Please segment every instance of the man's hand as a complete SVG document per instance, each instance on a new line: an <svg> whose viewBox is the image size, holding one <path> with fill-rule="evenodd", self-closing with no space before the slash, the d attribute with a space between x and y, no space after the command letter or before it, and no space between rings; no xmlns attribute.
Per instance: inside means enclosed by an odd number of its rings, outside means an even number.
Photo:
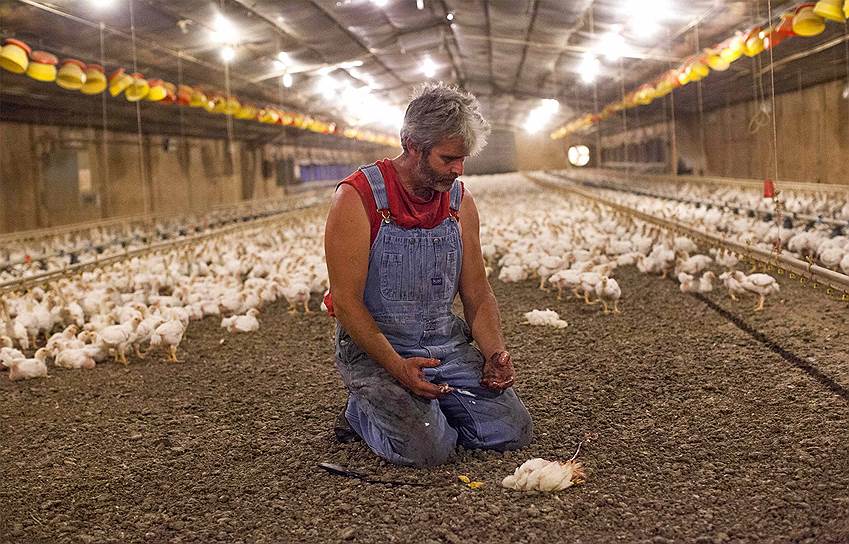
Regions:
<svg viewBox="0 0 849 544"><path fill-rule="evenodd" d="M515 374L510 354L505 351L501 351L493 354L488 361L485 362L482 374L481 385L492 390L502 391L512 386L515 380Z"/></svg>
<svg viewBox="0 0 849 544"><path fill-rule="evenodd" d="M440 364L440 360L421 357L411 357L413 358L402 359L388 371L401 383L401 385L416 395L428 399L437 399L454 390L446 384L436 385L426 380L422 369L435 367Z"/></svg>

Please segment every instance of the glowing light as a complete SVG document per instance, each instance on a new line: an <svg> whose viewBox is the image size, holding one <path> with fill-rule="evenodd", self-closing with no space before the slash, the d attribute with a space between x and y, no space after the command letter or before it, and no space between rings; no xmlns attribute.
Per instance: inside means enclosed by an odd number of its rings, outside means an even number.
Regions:
<svg viewBox="0 0 849 544"><path fill-rule="evenodd" d="M389 0L371 0L374 5L378 7L385 7L388 1Z"/></svg>
<svg viewBox="0 0 849 544"><path fill-rule="evenodd" d="M587 165L590 160L590 151L588 147L584 145L579 145L570 147L567 153L570 164L581 167Z"/></svg>
<svg viewBox="0 0 849 544"><path fill-rule="evenodd" d="M416 0L417 9L419 10L423 10L424 8L424 0Z"/></svg>
<svg viewBox="0 0 849 544"><path fill-rule="evenodd" d="M334 79L328 76L322 76L319 80L317 85L317 89L324 97L329 100L335 98L338 84Z"/></svg>
<svg viewBox="0 0 849 544"><path fill-rule="evenodd" d="M235 49L231 46L227 45L221 49L221 57L224 62L228 63L235 58Z"/></svg>
<svg viewBox="0 0 849 544"><path fill-rule="evenodd" d="M560 105L558 101L553 99L544 99L541 104L532 110L529 114L524 126L525 131L532 134L537 132L550 122L553 116L559 111Z"/></svg>
<svg viewBox="0 0 849 544"><path fill-rule="evenodd" d="M281 51L277 53L276 58L279 62L285 65L290 65L291 63L291 59L287 52Z"/></svg>
<svg viewBox="0 0 849 544"><path fill-rule="evenodd" d="M232 45L238 43L239 39L238 32L236 28L231 21L222 15L218 14L213 24L213 30L211 34L212 39L215 43Z"/></svg>
<svg viewBox="0 0 849 544"><path fill-rule="evenodd" d="M597 77L600 71L600 61L593 55L588 53L584 57L579 67L579 73L580 71L582 81L587 84L593 83Z"/></svg>
<svg viewBox="0 0 849 544"><path fill-rule="evenodd" d="M436 75L437 67L429 56L424 59L422 63L421 68L422 73L428 78L432 78Z"/></svg>
<svg viewBox="0 0 849 544"><path fill-rule="evenodd" d="M282 82L285 88L291 88L293 84L293 78L291 74L287 73L285 73L282 77Z"/></svg>
<svg viewBox="0 0 849 544"><path fill-rule="evenodd" d="M446 17L448 21L453 21L454 19L454 14L450 12L449 12Z"/></svg>
<svg viewBox="0 0 849 544"><path fill-rule="evenodd" d="M668 18L673 14L669 0L630 0L624 4L624 8L632 29L644 37L649 38L656 34L661 28L660 22Z"/></svg>
<svg viewBox="0 0 849 544"><path fill-rule="evenodd" d="M615 60L625 56L628 52L628 47L618 28L609 32L603 36L597 49L609 60Z"/></svg>

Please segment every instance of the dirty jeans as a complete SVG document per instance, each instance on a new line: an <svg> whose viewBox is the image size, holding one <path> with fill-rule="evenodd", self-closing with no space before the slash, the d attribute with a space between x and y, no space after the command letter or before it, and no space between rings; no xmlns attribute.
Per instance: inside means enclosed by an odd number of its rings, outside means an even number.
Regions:
<svg viewBox="0 0 849 544"><path fill-rule="evenodd" d="M431 466L443 463L450 457L458 443L467 448L481 448L501 451L517 449L526 446L532 438L532 423L529 413L512 388L499 393L479 385L484 360L481 354L472 344L464 344L437 367L423 369L428 382L449 384L456 390L437 400L428 400L412 394L382 367L356 346L342 328L337 326L337 349L336 366L350 394L346 414L347 419L354 430L374 452L392 463L415 466Z"/></svg>

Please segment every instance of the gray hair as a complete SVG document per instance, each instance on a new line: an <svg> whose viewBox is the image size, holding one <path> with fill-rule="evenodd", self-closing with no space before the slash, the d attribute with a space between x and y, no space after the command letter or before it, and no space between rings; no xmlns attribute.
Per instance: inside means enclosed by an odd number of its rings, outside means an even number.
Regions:
<svg viewBox="0 0 849 544"><path fill-rule="evenodd" d="M480 112L480 104L474 95L455 86L440 82L427 82L416 87L406 110L403 124L400 132L402 147L407 152L407 140L411 141L414 146L425 153L429 153L432 148L446 138L461 136L470 156L476 155L485 147L491 128L489 123Z"/></svg>

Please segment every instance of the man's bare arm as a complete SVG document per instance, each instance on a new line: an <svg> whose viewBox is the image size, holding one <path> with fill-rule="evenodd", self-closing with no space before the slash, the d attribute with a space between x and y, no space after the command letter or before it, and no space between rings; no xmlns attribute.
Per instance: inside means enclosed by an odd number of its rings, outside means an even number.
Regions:
<svg viewBox="0 0 849 544"><path fill-rule="evenodd" d="M486 276L484 260L481 252L479 218L477 207L471 194L466 188L460 212L460 223L462 227L463 253L459 289L464 308L464 315L471 329L473 336L486 360L490 359L492 355L505 350L505 342L502 334L500 316L496 299Z"/></svg>

